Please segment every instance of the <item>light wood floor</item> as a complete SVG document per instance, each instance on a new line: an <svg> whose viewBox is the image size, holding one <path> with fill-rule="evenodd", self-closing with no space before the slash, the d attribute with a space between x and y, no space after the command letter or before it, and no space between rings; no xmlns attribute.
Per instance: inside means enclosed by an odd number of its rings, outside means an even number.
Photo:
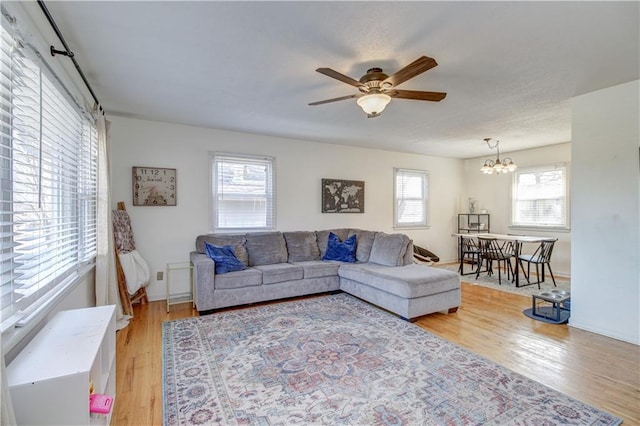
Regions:
<svg viewBox="0 0 640 426"><path fill-rule="evenodd" d="M510 369L582 401L622 418L625 425L640 425L640 347L563 325L547 324L527 318L521 312L530 305L530 298L462 283L462 305L456 314L433 314L420 318L416 324L433 333L469 349ZM117 333L117 388L112 425L162 425L162 322L198 315L189 304L174 305L168 314L164 302L152 302L144 306L135 305L135 318L127 328Z"/></svg>

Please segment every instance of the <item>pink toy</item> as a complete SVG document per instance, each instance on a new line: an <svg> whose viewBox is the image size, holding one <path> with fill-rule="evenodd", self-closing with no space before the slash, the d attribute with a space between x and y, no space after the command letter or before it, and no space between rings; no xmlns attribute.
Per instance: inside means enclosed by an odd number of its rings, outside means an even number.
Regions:
<svg viewBox="0 0 640 426"><path fill-rule="evenodd" d="M110 412L113 401L113 397L108 395L100 394L91 394L90 397L90 413L108 414Z"/></svg>

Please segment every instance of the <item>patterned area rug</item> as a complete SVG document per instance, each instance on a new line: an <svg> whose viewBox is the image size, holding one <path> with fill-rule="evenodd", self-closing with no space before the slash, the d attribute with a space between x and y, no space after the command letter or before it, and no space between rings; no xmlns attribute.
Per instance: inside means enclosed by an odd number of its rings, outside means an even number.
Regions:
<svg viewBox="0 0 640 426"><path fill-rule="evenodd" d="M310 425L477 425L481 424L538 425L618 425L619 419L517 374L425 331L420 328L346 294L332 295L217 313L206 316L163 323L163 367L164 425Z"/></svg>
<svg viewBox="0 0 640 426"><path fill-rule="evenodd" d="M481 273L477 280L475 274L465 275L461 277L462 281L467 283L491 288L502 291L528 296L539 293L546 290L550 290L555 288L570 292L570 279L555 277L557 287L554 287L551 277L547 274L545 282L541 283L541 289L539 290L537 284L521 286L526 283L526 280L520 271L521 287L516 287L514 283L506 279L505 273L502 276L502 284L498 282L497 271L491 277L485 273ZM434 264L430 266L449 270L458 273L459 263L447 263L445 264ZM472 265L465 265L465 274L471 271Z"/></svg>

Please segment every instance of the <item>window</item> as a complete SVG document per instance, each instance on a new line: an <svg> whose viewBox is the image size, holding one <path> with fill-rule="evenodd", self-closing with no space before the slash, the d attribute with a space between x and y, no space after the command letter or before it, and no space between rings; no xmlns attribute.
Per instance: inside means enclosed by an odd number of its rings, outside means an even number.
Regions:
<svg viewBox="0 0 640 426"><path fill-rule="evenodd" d="M213 226L215 231L268 230L275 229L275 198L274 159L270 157L247 156L241 155L215 153L212 160Z"/></svg>
<svg viewBox="0 0 640 426"><path fill-rule="evenodd" d="M428 173L424 171L409 170L396 168L394 171L394 198L395 202L394 221L394 227L399 228L407 228L424 227L428 226Z"/></svg>
<svg viewBox="0 0 640 426"><path fill-rule="evenodd" d="M11 327L70 285L78 271L94 262L96 245L97 132L92 120L84 115L63 93L55 79L30 48L15 42L3 15L0 39L0 150L2 199L1 238L2 244L0 286L2 330Z"/></svg>
<svg viewBox="0 0 640 426"><path fill-rule="evenodd" d="M512 189L512 226L535 227L568 227L568 197L567 168L565 164L555 164L542 166L517 169L513 176Z"/></svg>

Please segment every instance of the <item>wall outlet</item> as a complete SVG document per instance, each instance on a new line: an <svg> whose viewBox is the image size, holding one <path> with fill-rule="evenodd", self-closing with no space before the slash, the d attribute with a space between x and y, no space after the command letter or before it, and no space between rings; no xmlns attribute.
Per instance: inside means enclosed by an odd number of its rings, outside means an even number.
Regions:
<svg viewBox="0 0 640 426"><path fill-rule="evenodd" d="M159 281L162 281L163 279L163 273L164 272L160 271L158 273L157 271L157 275L156 279Z"/></svg>

